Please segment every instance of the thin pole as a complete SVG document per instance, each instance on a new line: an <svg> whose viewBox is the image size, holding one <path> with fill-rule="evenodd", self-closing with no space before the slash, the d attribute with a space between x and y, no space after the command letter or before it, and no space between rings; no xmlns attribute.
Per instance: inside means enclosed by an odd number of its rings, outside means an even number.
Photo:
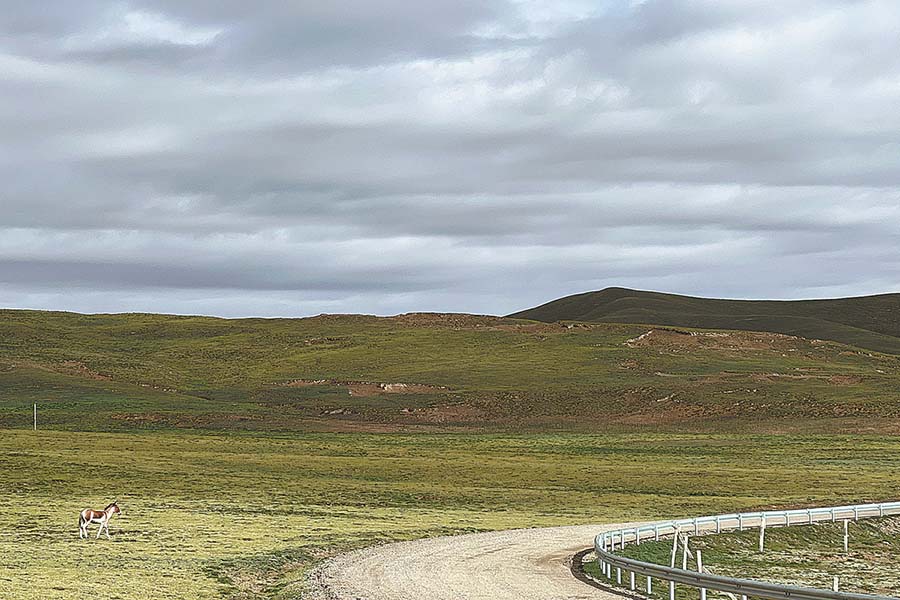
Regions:
<svg viewBox="0 0 900 600"><path fill-rule="evenodd" d="M759 551L760 553L764 552L764 543L765 539L766 521L763 517L759 531Z"/></svg>
<svg viewBox="0 0 900 600"><path fill-rule="evenodd" d="M680 532L676 526L673 538L673 545L671 555L671 568L675 568ZM675 582L671 580L669 582L669 600L675 600Z"/></svg>
<svg viewBox="0 0 900 600"><path fill-rule="evenodd" d="M848 525L849 521L845 519L843 522L844 535L843 536L843 545L844 553L849 553L849 534Z"/></svg>
<svg viewBox="0 0 900 600"><path fill-rule="evenodd" d="M697 548L696 553L696 557L697 567L698 573L703 574L702 550ZM700 588L700 600L707 600L707 592L706 588Z"/></svg>
<svg viewBox="0 0 900 600"><path fill-rule="evenodd" d="M670 566L671 568L675 568L678 547L679 539L679 533L677 529L673 538L673 544L671 553Z"/></svg>

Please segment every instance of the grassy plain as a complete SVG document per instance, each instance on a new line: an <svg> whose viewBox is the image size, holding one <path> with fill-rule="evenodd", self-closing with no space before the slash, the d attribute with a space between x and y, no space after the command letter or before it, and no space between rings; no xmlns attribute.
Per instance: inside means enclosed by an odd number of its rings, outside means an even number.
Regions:
<svg viewBox="0 0 900 600"><path fill-rule="evenodd" d="M668 517L741 509L873 500L894 497L900 478L894 466L900 458L900 439L833 436L819 437L650 434L492 434L293 434L164 432L115 433L0 430L0 597L14 599L147 598L298 598L305 571L317 559L339 550L382 541L486 529ZM100 507L116 496L125 511L112 524L113 540L78 540L77 511L87 506Z"/></svg>
<svg viewBox="0 0 900 600"><path fill-rule="evenodd" d="M308 319L221 319L156 315L86 315L0 310L0 598L297 598L308 567L330 553L378 542L476 530L682 516L712 512L893 498L899 483L900 438L882 436L900 431L900 358L841 345L767 333L675 330L643 325L541 323L471 315L325 316ZM100 508L117 497L125 513L112 523L113 540L79 541L76 520L80 508ZM38 403L39 432L30 432L32 403Z"/></svg>

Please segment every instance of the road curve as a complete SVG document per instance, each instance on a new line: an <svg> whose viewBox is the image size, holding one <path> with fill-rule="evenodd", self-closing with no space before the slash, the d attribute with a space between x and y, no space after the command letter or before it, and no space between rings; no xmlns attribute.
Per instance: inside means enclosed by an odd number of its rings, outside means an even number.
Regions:
<svg viewBox="0 0 900 600"><path fill-rule="evenodd" d="M577 552L592 546L594 536L601 531L633 526L637 524L607 524L512 530L435 538L384 545L343 554L329 560L311 574L309 597L316 600L596 600L620 598L575 579L570 570L571 557Z"/></svg>

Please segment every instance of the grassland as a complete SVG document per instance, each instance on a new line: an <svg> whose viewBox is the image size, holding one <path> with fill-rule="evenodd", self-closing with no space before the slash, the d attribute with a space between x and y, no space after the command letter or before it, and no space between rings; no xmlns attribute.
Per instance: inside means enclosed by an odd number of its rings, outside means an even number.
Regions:
<svg viewBox="0 0 900 600"><path fill-rule="evenodd" d="M781 301L754 301L711 299L621 288L608 288L600 291L583 293L558 299L537 307L514 313L513 317L549 322L570 321L621 323L651 323L662 325L716 329L767 331L818 339L829 340L888 353L900 354L900 294L886 294L862 297L821 300Z"/></svg>
<svg viewBox="0 0 900 600"><path fill-rule="evenodd" d="M682 516L720 511L887 499L895 496L900 439L882 435L900 432L900 357L847 346L769 333L670 329L628 324L552 324L470 315L324 316L307 319L221 319L156 315L86 315L0 310L0 532L0 598L227 598L297 598L308 566L333 552L383 541L489 529ZM99 508L117 497L125 513L112 524L113 541L77 539L76 513L87 506ZM30 431L32 404L37 402L40 431ZM111 565L86 575L84 565Z"/></svg>
<svg viewBox="0 0 900 600"><path fill-rule="evenodd" d="M705 571L720 575L831 589L834 575L839 577L841 591L884 595L896 597L900 591L900 575L896 567L900 558L900 518L890 517L881 519L866 519L850 524L850 552L846 554L842 551L843 523L823 523L814 525L769 528L766 533L765 553L758 553L758 530L691 537L691 549L702 551ZM668 540L629 546L622 553L627 556L659 564L669 564L672 542ZM696 591L685 588L677 595L681 598L695 598ZM668 598L668 590L664 585L653 596L659 598ZM590 565L589 570L597 579L602 579L595 565Z"/></svg>
<svg viewBox="0 0 900 600"><path fill-rule="evenodd" d="M87 315L0 310L0 427L29 427L32 404L37 401L43 427L76 430L186 429L272 431L370 430L617 431L897 432L900 428L900 357L841 345L769 333L666 330L649 326L609 324L550 324L468 315L408 315L399 317L325 316L307 319L236 320L158 315ZM400 393L390 393L372 385L395 383L419 384Z"/></svg>
<svg viewBox="0 0 900 600"><path fill-rule="evenodd" d="M531 435L201 434L186 432L96 433L52 431L2 430L0 434L0 562L0 598L144 598L205 598L298 597L305 569L317 559L338 550L381 541L474 530L700 514L718 511L891 498L900 480L893 466L900 457L900 441L893 438L748 436L535 434ZM88 505L100 506L115 495L125 511L112 524L113 541L77 539L76 512ZM108 567L86 573L84 565Z"/></svg>

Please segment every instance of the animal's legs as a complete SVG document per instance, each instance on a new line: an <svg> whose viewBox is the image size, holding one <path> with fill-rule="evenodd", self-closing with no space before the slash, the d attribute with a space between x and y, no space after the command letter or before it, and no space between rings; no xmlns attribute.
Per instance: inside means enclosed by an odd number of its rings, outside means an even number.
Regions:
<svg viewBox="0 0 900 600"><path fill-rule="evenodd" d="M112 538L110 538L109 529L109 521L107 521L105 525L106 536L108 540Z"/></svg>
<svg viewBox="0 0 900 600"><path fill-rule="evenodd" d="M99 539L103 530L104 523L101 520L100 525L96 537L96 539Z"/></svg>

